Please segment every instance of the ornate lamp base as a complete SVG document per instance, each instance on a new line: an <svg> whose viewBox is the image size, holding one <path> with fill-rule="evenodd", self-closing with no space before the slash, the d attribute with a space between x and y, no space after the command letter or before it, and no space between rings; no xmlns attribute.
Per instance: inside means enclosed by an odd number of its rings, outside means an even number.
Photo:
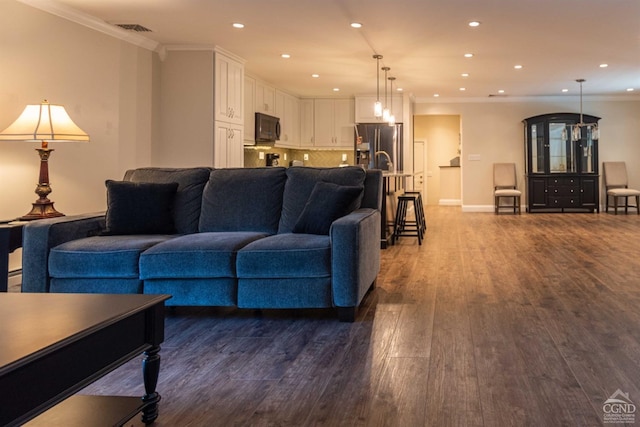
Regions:
<svg viewBox="0 0 640 427"><path fill-rule="evenodd" d="M24 221L28 221L40 219L59 217L64 216L64 214L59 212L54 208L53 204L54 203L47 199L44 201L38 200L32 204L32 210L27 214L19 218L19 220Z"/></svg>
<svg viewBox="0 0 640 427"><path fill-rule="evenodd" d="M53 149L49 149L46 141L42 141L42 148L38 148L35 150L39 153L40 161L39 182L36 188L35 193L40 197L32 205L32 210L26 215L18 219L20 220L26 221L64 216L65 215L55 210L52 202L47 197L52 191L49 184L48 167L48 159Z"/></svg>

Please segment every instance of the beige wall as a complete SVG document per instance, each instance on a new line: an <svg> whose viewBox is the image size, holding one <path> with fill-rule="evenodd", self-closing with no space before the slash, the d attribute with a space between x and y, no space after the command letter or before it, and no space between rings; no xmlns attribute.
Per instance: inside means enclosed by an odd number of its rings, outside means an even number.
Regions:
<svg viewBox="0 0 640 427"><path fill-rule="evenodd" d="M152 52L12 0L1 0L0 5L0 51L2 58L0 75L0 130L5 128L17 118L27 104L36 104L46 99L52 103L64 105L73 120L91 136L91 143L62 143L49 145L55 150L50 159L50 179L53 192L50 197L58 210L68 215L106 209L104 179L121 177L127 168L150 165L151 142L154 135L153 114L157 101L154 96L154 77L157 71L158 60ZM26 214L37 197L34 192L38 177L39 162L34 143L0 142L0 219L14 218ZM12 268L18 262L12 257Z"/></svg>
<svg viewBox="0 0 640 427"><path fill-rule="evenodd" d="M442 197L440 189L441 187L441 171L439 166L448 166L452 158L458 156L460 129L460 116L456 115L416 115L414 118L414 140L424 141L427 160L425 164L426 196L425 202L429 205L437 205Z"/></svg>
<svg viewBox="0 0 640 427"><path fill-rule="evenodd" d="M463 102L457 103L416 101L414 114L418 116L425 115L460 115L462 151L461 160L463 211L488 210L493 206L492 191L492 163L497 162L516 162L520 189L525 189L524 172L524 130L522 120L535 115L557 112L579 112L579 98L572 96L518 100L500 99L483 102ZM630 184L640 188L640 164L636 164L635 160L640 159L640 128L635 124L640 117L640 99L636 96L632 97L583 99L583 113L601 117L599 161L624 160L628 162ZM480 161L469 161L469 155L480 155ZM416 135L415 139L421 139Z"/></svg>

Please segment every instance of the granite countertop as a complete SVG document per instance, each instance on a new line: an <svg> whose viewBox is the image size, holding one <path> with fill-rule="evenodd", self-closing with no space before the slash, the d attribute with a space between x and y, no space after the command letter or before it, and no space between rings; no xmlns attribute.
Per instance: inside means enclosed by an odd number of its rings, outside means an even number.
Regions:
<svg viewBox="0 0 640 427"><path fill-rule="evenodd" d="M406 172L402 171L390 171L384 170L383 169L382 174L384 178L389 177L408 177L413 175L413 173Z"/></svg>

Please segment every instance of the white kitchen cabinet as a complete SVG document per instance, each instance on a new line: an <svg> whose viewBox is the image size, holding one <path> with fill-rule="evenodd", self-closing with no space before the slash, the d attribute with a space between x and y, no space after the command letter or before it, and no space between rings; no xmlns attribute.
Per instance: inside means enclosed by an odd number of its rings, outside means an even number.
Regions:
<svg viewBox="0 0 640 427"><path fill-rule="evenodd" d="M300 99L300 146L305 148L314 146L314 99Z"/></svg>
<svg viewBox="0 0 640 427"><path fill-rule="evenodd" d="M276 142L275 146L299 148L300 144L300 104L299 99L282 91L276 90L275 95L275 116L280 118L280 122L281 130L280 139Z"/></svg>
<svg viewBox="0 0 640 427"><path fill-rule="evenodd" d="M348 148L352 148L354 143L354 101L351 99L314 99L314 146L332 148L337 147Z"/></svg>
<svg viewBox="0 0 640 427"><path fill-rule="evenodd" d="M275 88L268 85L260 81L256 81L255 88L255 112L259 112L273 116L275 116L275 95L276 91Z"/></svg>
<svg viewBox="0 0 640 427"><path fill-rule="evenodd" d="M243 102L244 100L243 92L244 84L244 67L242 63L216 50L214 55L215 69L215 83L214 87L215 105L214 112L215 116L214 120L242 125L244 120Z"/></svg>
<svg viewBox="0 0 640 427"><path fill-rule="evenodd" d="M382 119L374 117L374 104L376 101L376 96L364 96L362 97L356 97L355 102L355 122L360 123L382 123ZM391 103L391 97L387 95L387 105L390 109L392 106L392 112L396 118L396 122L401 123L403 122L403 100L402 95L393 95L393 106ZM380 101L384 104L385 100L384 95L380 95Z"/></svg>
<svg viewBox="0 0 640 427"><path fill-rule="evenodd" d="M243 85L244 77L243 60L220 48L204 49L169 50L165 59L159 63L161 78L159 82L163 96L159 99L159 136L152 153L155 162L159 164L171 164L182 167L203 166L212 166L221 167L243 165ZM218 131L222 122L225 128L234 130L233 135ZM230 146L231 136L236 143Z"/></svg>
<svg viewBox="0 0 640 427"><path fill-rule="evenodd" d="M256 79L245 75L244 82L244 103L243 107L244 111L244 145L255 145L255 97Z"/></svg>
<svg viewBox="0 0 640 427"><path fill-rule="evenodd" d="M221 121L216 121L214 125L214 131L215 139L213 165L214 168L236 167L243 167L244 161L243 126Z"/></svg>

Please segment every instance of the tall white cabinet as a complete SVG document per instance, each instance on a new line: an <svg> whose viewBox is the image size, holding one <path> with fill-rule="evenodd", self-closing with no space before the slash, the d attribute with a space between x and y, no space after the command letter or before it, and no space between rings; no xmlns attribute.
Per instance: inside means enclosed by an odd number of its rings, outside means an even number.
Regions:
<svg viewBox="0 0 640 427"><path fill-rule="evenodd" d="M212 49L192 50L169 50L166 57L160 64L160 81L162 97L160 101L160 126L159 137L152 150L152 162L159 166L182 167L203 166L226 167L242 167L244 162L243 142L244 124L244 60L217 47Z"/></svg>

